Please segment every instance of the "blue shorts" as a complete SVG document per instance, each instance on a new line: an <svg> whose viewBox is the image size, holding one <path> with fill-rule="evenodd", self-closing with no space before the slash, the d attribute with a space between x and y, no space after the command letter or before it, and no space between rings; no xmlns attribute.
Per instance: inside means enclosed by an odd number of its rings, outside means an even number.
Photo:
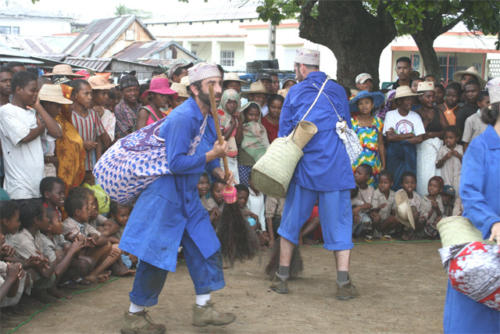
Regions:
<svg viewBox="0 0 500 334"><path fill-rule="evenodd" d="M217 252L208 258L204 258L196 245L190 237L188 233L184 233L181 244L182 243L185 260L197 295L206 294L223 288L225 285L223 273L221 252ZM158 304L158 297L161 292L167 277L168 271L154 266L146 262L141 260L138 265L133 285L133 288L129 295L131 302L137 305L148 307Z"/></svg>
<svg viewBox="0 0 500 334"><path fill-rule="evenodd" d="M352 237L352 212L350 194L350 190L333 191L329 192L314 191L304 188L293 181L290 184L286 199L282 216L281 224L278 230L278 234L284 238L297 245L300 232L302 227L310 217L314 206L318 202L319 215L323 236L325 249L334 251L341 250L348 250L353 248Z"/></svg>

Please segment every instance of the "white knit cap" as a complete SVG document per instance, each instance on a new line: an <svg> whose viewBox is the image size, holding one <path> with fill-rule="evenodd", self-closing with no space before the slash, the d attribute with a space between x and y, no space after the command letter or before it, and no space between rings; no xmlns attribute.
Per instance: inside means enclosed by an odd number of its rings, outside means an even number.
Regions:
<svg viewBox="0 0 500 334"><path fill-rule="evenodd" d="M320 52L318 51L304 48L301 48L297 49L296 54L294 61L296 63L310 65L319 66L320 60Z"/></svg>
<svg viewBox="0 0 500 334"><path fill-rule="evenodd" d="M188 69L188 72L189 82L192 83L203 80L204 79L214 77L222 77L222 75L217 65L213 64L203 63L204 62L200 63L199 63L192 67Z"/></svg>
<svg viewBox="0 0 500 334"><path fill-rule="evenodd" d="M496 103L500 102L500 77L498 77L490 80L486 85L487 91L488 89L488 94L490 98L490 104Z"/></svg>

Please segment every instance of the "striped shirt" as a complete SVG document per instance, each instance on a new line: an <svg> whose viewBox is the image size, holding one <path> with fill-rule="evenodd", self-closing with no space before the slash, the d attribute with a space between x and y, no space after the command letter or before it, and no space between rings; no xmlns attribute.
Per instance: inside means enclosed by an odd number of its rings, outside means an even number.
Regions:
<svg viewBox="0 0 500 334"><path fill-rule="evenodd" d="M99 136L101 136L105 131L104 127L97 113L93 109L89 109L87 116L84 117L75 112L72 112L72 122L77 131L78 131L84 142L89 141L95 142ZM91 170L96 162L96 150L94 149L92 150L86 151L85 168L86 171Z"/></svg>

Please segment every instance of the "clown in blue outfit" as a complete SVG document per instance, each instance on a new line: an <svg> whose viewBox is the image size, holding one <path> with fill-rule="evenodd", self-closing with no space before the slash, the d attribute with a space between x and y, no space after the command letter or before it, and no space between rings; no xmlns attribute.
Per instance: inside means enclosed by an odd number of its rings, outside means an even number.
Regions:
<svg viewBox="0 0 500 334"><path fill-rule="evenodd" d="M464 208L463 216L469 219L482 233L484 239L495 240L500 247L500 198L498 194L500 187L500 78L496 78L487 83L491 103L490 107L482 112L482 120L489 125L484 132L473 140L467 149L463 159L460 187L460 194ZM445 334L452 333L500 333L500 312L475 301L464 294L454 289L448 281L443 324Z"/></svg>
<svg viewBox="0 0 500 334"><path fill-rule="evenodd" d="M343 300L355 297L358 293L348 276L350 251L353 247L352 238L352 215L350 197L350 191L355 185L351 164L344 144L335 130L338 120L337 113L351 126L348 102L345 91L340 85L328 79L325 73L319 71L319 52L306 49L298 49L295 61L295 73L300 83L291 87L283 106L280 118L279 137L288 136L305 114L317 96L323 83L327 81L323 92L319 97L314 107L305 119L315 124L319 130L303 149L304 155L297 166L287 194L281 224L278 231L281 237L280 246L280 265L270 289L278 293L288 293L288 281L290 269L290 262L293 249L298 243L298 239L301 228L308 219L316 202L318 203L325 248L335 253L337 268L337 298ZM333 105L337 112L333 110Z"/></svg>
<svg viewBox="0 0 500 334"><path fill-rule="evenodd" d="M229 324L236 318L233 314L217 312L210 301L210 292L221 289L225 286L219 242L215 232L211 225L207 211L203 208L197 192L197 184L200 177L206 170L222 180L225 176L217 161L227 152L227 144L218 144L213 120L210 114L210 104L208 95L209 85L213 85L216 97L220 100L222 79L217 66L201 63L189 69L191 97L181 105L172 111L160 129L160 135L165 141L168 165L172 175L165 175L154 181L139 197L130 216L119 245L120 249L136 256L140 259L130 297L131 305L125 316L122 333L165 333L165 325L153 323L144 308L156 305L168 273L175 271L179 246L182 246L186 263L193 282L196 294L196 303L193 307L193 325L197 326Z"/></svg>

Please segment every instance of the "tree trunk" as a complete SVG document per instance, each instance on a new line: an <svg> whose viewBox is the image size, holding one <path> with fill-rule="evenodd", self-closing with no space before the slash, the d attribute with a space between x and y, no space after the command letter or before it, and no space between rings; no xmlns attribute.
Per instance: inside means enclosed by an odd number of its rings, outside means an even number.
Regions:
<svg viewBox="0 0 500 334"><path fill-rule="evenodd" d="M396 35L396 30L393 19L383 7L378 7L377 16L371 15L363 6L361 1L346 1L310 0L303 7L301 12L300 37L325 46L332 50L337 60L337 81L346 87L355 87L355 76L364 72L371 74L374 79L374 83L378 88L379 80L379 60L381 52ZM310 15L312 7L318 1L318 16L315 18Z"/></svg>
<svg viewBox="0 0 500 334"><path fill-rule="evenodd" d="M426 74L430 74L434 75L437 80L440 81L442 75L438 58L436 53L433 47L433 43L436 37L428 35L422 32L417 33L412 35L412 36L417 45L423 61Z"/></svg>

